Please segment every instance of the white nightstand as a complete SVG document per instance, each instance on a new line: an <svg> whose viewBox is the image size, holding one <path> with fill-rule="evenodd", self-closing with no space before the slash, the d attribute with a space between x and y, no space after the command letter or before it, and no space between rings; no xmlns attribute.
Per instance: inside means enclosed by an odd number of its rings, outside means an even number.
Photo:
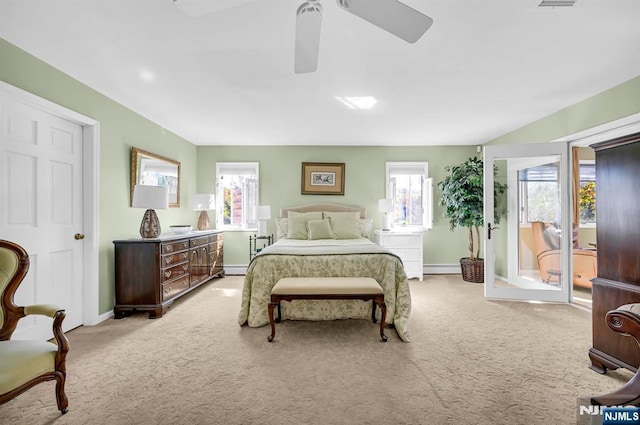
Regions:
<svg viewBox="0 0 640 425"><path fill-rule="evenodd" d="M423 231L395 230L384 231L382 230L375 230L375 242L380 245L388 249L401 258L408 278L418 278L421 282L423 279Z"/></svg>

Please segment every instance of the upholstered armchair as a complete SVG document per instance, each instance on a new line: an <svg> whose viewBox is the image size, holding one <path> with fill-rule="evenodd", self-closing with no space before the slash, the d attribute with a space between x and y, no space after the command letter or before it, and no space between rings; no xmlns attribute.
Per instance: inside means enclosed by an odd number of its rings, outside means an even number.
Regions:
<svg viewBox="0 0 640 425"><path fill-rule="evenodd" d="M62 330L62 322L65 317L65 311L55 306L47 305L17 306L14 302L14 294L28 272L29 266L29 257L25 250L17 244L0 239L0 404L7 402L39 383L51 380L56 380L55 392L58 409L64 414L68 409L68 400L65 394L66 369L65 361L68 350L68 341ZM12 335L20 319L33 314L47 316L53 318L53 334L56 342L32 340L11 340Z"/></svg>
<svg viewBox="0 0 640 425"><path fill-rule="evenodd" d="M553 282L558 282L561 268L560 236L553 224L537 221L532 223L532 230L537 259L542 280L548 283ZM592 288L591 279L597 276L597 255L595 250L577 248L574 242L573 255L573 285L588 288Z"/></svg>

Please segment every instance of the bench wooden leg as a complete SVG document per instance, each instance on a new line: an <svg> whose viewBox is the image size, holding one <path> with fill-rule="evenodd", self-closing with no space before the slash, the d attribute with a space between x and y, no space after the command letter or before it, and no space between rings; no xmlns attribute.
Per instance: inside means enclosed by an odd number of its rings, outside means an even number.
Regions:
<svg viewBox="0 0 640 425"><path fill-rule="evenodd" d="M372 303L372 321L374 324L377 323L377 320L375 316L376 310L376 306L377 304L375 300L373 300Z"/></svg>
<svg viewBox="0 0 640 425"><path fill-rule="evenodd" d="M383 342L387 342L388 338L387 337L384 333L384 329L386 321L386 316L387 310L385 301L381 301L377 300L377 304L378 304L381 310L380 332L380 337Z"/></svg>
<svg viewBox="0 0 640 425"><path fill-rule="evenodd" d="M275 336L275 326L273 312L274 309L277 305L278 309L278 310L280 314L280 303L278 302L273 302L273 301L269 303L268 307L269 323L270 321L271 333L269 337L268 335L268 342L272 342Z"/></svg>

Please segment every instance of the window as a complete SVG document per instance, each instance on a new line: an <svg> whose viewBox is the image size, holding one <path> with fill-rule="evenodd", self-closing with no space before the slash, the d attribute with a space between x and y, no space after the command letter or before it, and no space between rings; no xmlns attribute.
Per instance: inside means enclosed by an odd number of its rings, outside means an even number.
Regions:
<svg viewBox="0 0 640 425"><path fill-rule="evenodd" d="M536 221L557 222L560 216L559 203L560 190L558 186L558 171L557 162L519 170L519 175L521 204L520 221L524 223ZM580 210L580 224L595 224L595 163L591 161L580 161L580 190L579 194Z"/></svg>
<svg viewBox="0 0 640 425"><path fill-rule="evenodd" d="M595 161L580 161L580 179L579 202L579 206L580 224L596 224L596 190Z"/></svg>
<svg viewBox="0 0 640 425"><path fill-rule="evenodd" d="M521 196L520 203L521 207L520 214L520 222L529 223L536 221L553 222L558 222L560 217L560 194L558 184L558 163L550 163L529 168L526 168L519 171L520 196Z"/></svg>
<svg viewBox="0 0 640 425"><path fill-rule="evenodd" d="M237 162L218 162L216 166L216 228L230 230L235 229L240 230L257 229L258 184L259 166L257 162L248 163Z"/></svg>
<svg viewBox="0 0 640 425"><path fill-rule="evenodd" d="M428 178L428 162L386 162L387 199L393 199L392 226L418 226L428 229L432 228L432 179Z"/></svg>

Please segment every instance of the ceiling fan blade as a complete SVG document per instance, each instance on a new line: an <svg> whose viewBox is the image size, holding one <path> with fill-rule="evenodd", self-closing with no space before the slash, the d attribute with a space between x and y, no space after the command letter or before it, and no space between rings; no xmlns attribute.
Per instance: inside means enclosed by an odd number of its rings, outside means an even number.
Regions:
<svg viewBox="0 0 640 425"><path fill-rule="evenodd" d="M320 37L322 17L322 6L315 0L304 2L297 11L294 70L295 73L308 73L316 71L317 67Z"/></svg>
<svg viewBox="0 0 640 425"><path fill-rule="evenodd" d="M373 24L410 43L416 42L432 25L433 19L397 0L337 0L338 5L345 10Z"/></svg>

